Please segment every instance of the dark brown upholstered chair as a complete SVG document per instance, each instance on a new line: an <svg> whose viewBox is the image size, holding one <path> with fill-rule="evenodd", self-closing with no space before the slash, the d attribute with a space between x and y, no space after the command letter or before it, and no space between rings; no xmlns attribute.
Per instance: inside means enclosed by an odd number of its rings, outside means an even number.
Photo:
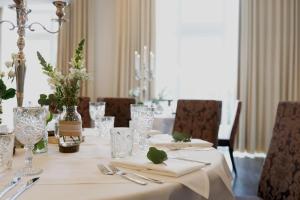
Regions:
<svg viewBox="0 0 300 200"><path fill-rule="evenodd" d="M82 119L82 127L85 128L90 128L91 126L91 120L89 112L89 106L90 98L88 97L79 97L78 101L78 105L77 110L80 115L81 115Z"/></svg>
<svg viewBox="0 0 300 200"><path fill-rule="evenodd" d="M199 138L210 142L214 144L214 147L216 147L218 142L218 131L220 123L221 117L222 102L218 101L210 100L178 100L174 126L173 131L183 132L189 134L194 138Z"/></svg>
<svg viewBox="0 0 300 200"><path fill-rule="evenodd" d="M230 157L235 174L237 174L236 168L234 160L233 153L234 146L236 135L238 131L239 121L241 109L242 104L241 101L237 100L236 103L235 108L235 112L233 122L230 133L230 137L225 139L224 138L220 139L218 139L218 146L225 146L229 148L229 151Z"/></svg>
<svg viewBox="0 0 300 200"><path fill-rule="evenodd" d="M115 118L115 127L129 127L129 122L131 118L130 111L130 104L135 104L135 99L133 98L97 98L97 101L102 101L106 102L105 111L105 116L114 116Z"/></svg>
<svg viewBox="0 0 300 200"><path fill-rule="evenodd" d="M273 131L273 135L263 168L258 189L258 196L265 200L281 200L285 199L296 200L300 200L300 102L280 102L278 106L276 119ZM245 198L239 197L236 199L243 199Z"/></svg>

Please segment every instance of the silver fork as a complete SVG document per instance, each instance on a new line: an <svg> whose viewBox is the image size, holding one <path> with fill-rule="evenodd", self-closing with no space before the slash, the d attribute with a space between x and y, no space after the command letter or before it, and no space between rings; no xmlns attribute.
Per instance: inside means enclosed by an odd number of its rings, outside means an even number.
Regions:
<svg viewBox="0 0 300 200"><path fill-rule="evenodd" d="M120 170L112 165L109 165L110 169L116 174L120 176L125 179L129 180L135 183L142 185L146 185L149 183L141 181L133 178L127 175L127 173L121 170Z"/></svg>
<svg viewBox="0 0 300 200"><path fill-rule="evenodd" d="M114 172L107 168L105 165L101 164L97 164L98 169L103 173L101 174L108 175L114 175Z"/></svg>
<svg viewBox="0 0 300 200"><path fill-rule="evenodd" d="M125 172L124 170L121 172L128 174L141 178L145 180L147 180L154 183L161 184L164 182L161 180L156 179L145 176L144 175L132 172L127 172L127 171ZM112 166L115 168L117 167ZM112 165L108 166L111 167L111 166Z"/></svg>

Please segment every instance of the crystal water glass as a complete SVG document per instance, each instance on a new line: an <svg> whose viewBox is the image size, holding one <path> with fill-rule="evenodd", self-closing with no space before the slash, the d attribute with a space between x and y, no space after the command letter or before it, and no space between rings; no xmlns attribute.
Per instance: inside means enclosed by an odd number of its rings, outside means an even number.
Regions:
<svg viewBox="0 0 300 200"><path fill-rule="evenodd" d="M0 134L0 173L4 172L7 169L11 168L12 164L13 156L14 140L15 136L14 133L4 132L1 131Z"/></svg>
<svg viewBox="0 0 300 200"><path fill-rule="evenodd" d="M95 127L95 128L98 132L97 128L97 124L96 126L98 120L102 118L105 114L105 107L106 103L101 101L99 102L90 102L89 105L89 112L90 116L94 123Z"/></svg>
<svg viewBox="0 0 300 200"><path fill-rule="evenodd" d="M137 133L139 137L138 139L139 141L139 145L140 149L145 150L148 146L148 132L153 129L152 128L154 119L154 113L153 108L143 105L133 104L131 106L131 116L132 120L131 122L131 126Z"/></svg>
<svg viewBox="0 0 300 200"><path fill-rule="evenodd" d="M132 155L133 145L133 132L131 128L123 127L119 127L121 128L113 128L110 130L111 138L111 157L114 158L122 158L127 157Z"/></svg>
<svg viewBox="0 0 300 200"><path fill-rule="evenodd" d="M140 149L145 150L147 147L148 149L148 133L152 130L154 118L154 112L152 108L145 108L140 114L140 116L138 120L137 126L136 128L139 135L139 145Z"/></svg>
<svg viewBox="0 0 300 200"><path fill-rule="evenodd" d="M45 131L46 125L46 118L47 112L45 108L41 107L19 107L14 109L15 111L15 135L19 142L24 143L25 155L25 167L16 173L21 176L26 176L37 175L41 173L43 169L33 168L32 166L33 152L34 144L42 139Z"/></svg>
<svg viewBox="0 0 300 200"><path fill-rule="evenodd" d="M114 123L115 117L113 116L104 116L106 117L101 117L100 119L96 121L96 126L99 131L99 135L102 137L104 137L109 136L110 130L111 129L114 127Z"/></svg>

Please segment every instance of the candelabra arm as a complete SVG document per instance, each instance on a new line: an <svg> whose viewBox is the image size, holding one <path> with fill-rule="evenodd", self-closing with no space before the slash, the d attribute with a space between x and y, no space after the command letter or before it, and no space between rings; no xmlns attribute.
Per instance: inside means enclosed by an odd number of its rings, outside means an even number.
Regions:
<svg viewBox="0 0 300 200"><path fill-rule="evenodd" d="M25 28L27 28L31 31L34 32L35 30L33 27L34 25L38 25L42 28L47 32L53 34L55 34L59 32L60 31L60 27L61 27L59 23L59 27L58 30L54 31L52 31L46 28L45 26L38 22L34 22L32 23Z"/></svg>
<svg viewBox="0 0 300 200"><path fill-rule="evenodd" d="M9 30L13 30L18 27L12 22L7 20L2 20L1 19L0 24L4 23L8 23L11 27L10 26Z"/></svg>

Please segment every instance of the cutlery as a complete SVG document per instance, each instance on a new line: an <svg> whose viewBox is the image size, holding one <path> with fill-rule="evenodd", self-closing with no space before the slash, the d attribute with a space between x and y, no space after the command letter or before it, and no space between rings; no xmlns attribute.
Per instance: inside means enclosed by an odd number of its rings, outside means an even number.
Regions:
<svg viewBox="0 0 300 200"><path fill-rule="evenodd" d="M14 177L11 181L11 182L6 185L2 191L0 191L0 198L2 197L8 192L12 189L20 182L21 178L22 177Z"/></svg>
<svg viewBox="0 0 300 200"><path fill-rule="evenodd" d="M16 200L21 194L32 186L33 186L34 183L38 180L39 180L39 177L37 177L32 179L31 179L27 181L27 183L20 188L17 192L17 193L13 195L13 196L8 199L9 200Z"/></svg>
<svg viewBox="0 0 300 200"><path fill-rule="evenodd" d="M127 173L117 168L112 165L109 165L110 169L116 174L120 176L125 179L129 180L135 183L142 185L146 185L149 183L141 181L133 178L127 175Z"/></svg>
<svg viewBox="0 0 300 200"><path fill-rule="evenodd" d="M114 175L114 172L104 165L102 164L97 164L98 169L103 173L101 174L108 175Z"/></svg>
<svg viewBox="0 0 300 200"><path fill-rule="evenodd" d="M123 170L124 173L133 175L146 180L159 184L162 184L163 182L163 181L156 179L148 177L145 176L137 173L132 172L128 173L130 172L126 172ZM103 174L108 175L113 175L114 173L109 167L99 164L98 163L98 167Z"/></svg>
<svg viewBox="0 0 300 200"><path fill-rule="evenodd" d="M168 158L174 159L186 161L200 163L206 165L206 166L211 165L211 163L197 160L190 159L186 158L178 157L170 157Z"/></svg>
<svg viewBox="0 0 300 200"><path fill-rule="evenodd" d="M131 172L130 173L126 172L127 174L131 174L140 178L150 181L154 183L161 184L163 184L163 181L156 179L145 176L137 173Z"/></svg>

